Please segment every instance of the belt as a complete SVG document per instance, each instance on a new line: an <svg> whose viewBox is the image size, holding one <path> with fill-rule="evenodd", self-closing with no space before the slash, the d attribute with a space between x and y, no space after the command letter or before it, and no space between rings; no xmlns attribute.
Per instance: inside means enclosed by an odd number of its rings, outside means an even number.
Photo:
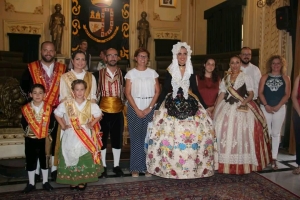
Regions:
<svg viewBox="0 0 300 200"><path fill-rule="evenodd" d="M154 97L134 97L136 98L145 99L150 99Z"/></svg>

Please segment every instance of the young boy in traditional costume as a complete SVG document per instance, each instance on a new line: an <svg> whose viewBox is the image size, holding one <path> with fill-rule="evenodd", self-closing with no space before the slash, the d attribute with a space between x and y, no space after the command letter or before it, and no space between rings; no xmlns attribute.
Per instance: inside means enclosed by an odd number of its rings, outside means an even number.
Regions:
<svg viewBox="0 0 300 200"><path fill-rule="evenodd" d="M50 162L51 155L50 154L50 148L45 148L52 145L47 141L51 140L51 133L55 125L55 120L54 115L52 111L52 106L44 102L43 100L45 96L45 87L41 84L34 84L31 89L30 96L33 100L21 108L22 114L21 124L25 134L25 147L26 165L26 169L28 172L29 182L23 192L28 193L35 189L35 172L37 165L37 160L39 159L41 170L42 168L43 184L43 189L50 191L54 188L49 184L48 179L48 170ZM46 156L46 152L49 154Z"/></svg>
<svg viewBox="0 0 300 200"><path fill-rule="evenodd" d="M71 190L84 190L88 182L94 182L98 181L98 177L103 171L103 167L101 164L101 137L99 121L102 116L102 112L97 104L93 103L89 100L86 100L84 95L88 84L83 80L77 79L72 82L71 87L74 97L74 99L67 99L58 106L54 112L56 118L61 127L64 131L61 137L61 147L59 156L57 183L64 184L69 184Z"/></svg>

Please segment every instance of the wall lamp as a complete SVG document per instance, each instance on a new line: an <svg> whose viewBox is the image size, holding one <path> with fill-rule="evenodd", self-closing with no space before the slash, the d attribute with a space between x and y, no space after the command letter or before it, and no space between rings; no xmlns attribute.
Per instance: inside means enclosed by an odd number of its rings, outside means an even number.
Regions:
<svg viewBox="0 0 300 200"><path fill-rule="evenodd" d="M270 6L276 1L274 0L258 0L257 3L257 7L261 8L265 6L266 5Z"/></svg>

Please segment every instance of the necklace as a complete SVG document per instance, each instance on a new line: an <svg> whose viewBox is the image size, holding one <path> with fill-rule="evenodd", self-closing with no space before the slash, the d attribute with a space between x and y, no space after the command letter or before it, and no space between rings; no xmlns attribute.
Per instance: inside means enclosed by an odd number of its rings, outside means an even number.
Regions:
<svg viewBox="0 0 300 200"><path fill-rule="evenodd" d="M182 64L178 64L181 71L182 70L185 68L185 64L181 65Z"/></svg>

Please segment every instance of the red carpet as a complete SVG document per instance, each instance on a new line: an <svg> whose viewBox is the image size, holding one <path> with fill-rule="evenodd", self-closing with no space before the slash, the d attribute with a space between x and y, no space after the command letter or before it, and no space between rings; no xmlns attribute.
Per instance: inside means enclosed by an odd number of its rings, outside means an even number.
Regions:
<svg viewBox="0 0 300 200"><path fill-rule="evenodd" d="M0 199L14 199L59 199L126 199L164 199L168 200L179 199L207 199L211 200L224 199L249 199L278 200L282 200L286 199L291 200L300 198L265 178L256 173L252 173L247 175L231 175L217 174L212 177L200 179L181 180L165 179L146 181L125 183L111 184L92 186L88 186L85 191L72 191L68 188L58 188L51 192L41 190L37 190L27 194L23 194L19 192L0 193Z"/></svg>

